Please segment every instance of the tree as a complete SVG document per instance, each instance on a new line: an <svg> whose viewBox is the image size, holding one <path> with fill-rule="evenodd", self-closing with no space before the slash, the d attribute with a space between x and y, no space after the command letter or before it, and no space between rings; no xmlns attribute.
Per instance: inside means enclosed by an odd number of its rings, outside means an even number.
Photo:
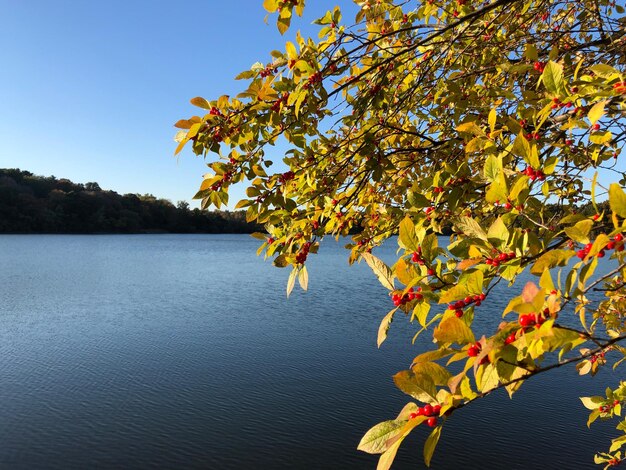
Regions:
<svg viewBox="0 0 626 470"><path fill-rule="evenodd" d="M269 235L257 234L263 251L279 267L292 267L287 293L297 281L307 289L307 255L317 252L322 236L351 236L349 262L364 260L389 292L394 306L381 321L377 343L383 343L393 318L405 314L421 333L432 335L434 348L414 359L411 368L395 375L395 385L419 402L409 402L395 418L369 430L358 448L381 455L378 469L388 469L402 440L419 424L434 427L423 449L428 465L446 419L499 387L513 394L529 378L574 362L580 374L594 374L609 363L619 364L625 357L626 266L624 240L626 212L625 176L620 154L626 135L625 26L624 7L608 0L497 0L491 3L466 0L428 0L416 3L397 0L358 0L355 22L344 24L339 6L315 22L320 26L318 40L298 36L266 64L257 63L237 77L248 84L238 97L194 98L190 102L203 110L201 115L178 121L177 154L188 143L196 154L211 159L212 174L206 175L197 196L204 206L228 204L228 190L234 183L245 183L247 197L235 207L246 208L248 220L265 224ZM524 271L537 278L521 289L514 288L497 331L481 331L473 322L496 284L514 281ZM626 381L603 396L581 398L590 411L589 422L619 416L626 393ZM264 0L265 9L278 15L277 25L282 34L288 29L293 14L303 15L305 0ZM388 267L371 250L393 234L399 234L399 257ZM608 451L595 455L595 461L608 467L621 462L626 433L613 440ZM265 156L276 142L288 145L280 170ZM447 226L453 231L446 246L439 246L438 237ZM612 267L596 275L596 267L610 259ZM626 421L619 422L618 430L626 431Z"/></svg>

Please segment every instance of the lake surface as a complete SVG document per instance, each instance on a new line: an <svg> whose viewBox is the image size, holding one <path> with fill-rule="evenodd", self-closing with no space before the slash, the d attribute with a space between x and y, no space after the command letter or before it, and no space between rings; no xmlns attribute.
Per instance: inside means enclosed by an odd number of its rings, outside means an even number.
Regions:
<svg viewBox="0 0 626 470"><path fill-rule="evenodd" d="M243 235L32 236L0 236L0 469L156 468L261 469L374 469L378 458L355 450L363 432L380 420L391 419L410 398L396 389L390 376L409 365L413 357L428 346L428 334L411 346L415 326L399 316L392 326L389 339L379 351L375 342L379 322L392 304L366 265L348 267L346 250L332 240L325 240L319 255L309 257L310 285L307 294L296 289L288 300L284 294L288 273L255 256L258 241ZM572 365L528 381L510 402L506 393L496 393L453 415L446 423L431 467L435 469L594 469L593 453L607 449L617 421L585 426L587 415L577 396L602 394L606 385L616 386L619 378L604 370L594 379L578 376ZM401 448L394 469L424 469L421 453L428 429L417 429ZM500 321L500 314L488 306L504 307L510 291L483 304L477 317L488 333ZM396 246L391 242L376 253L383 258L393 257Z"/></svg>

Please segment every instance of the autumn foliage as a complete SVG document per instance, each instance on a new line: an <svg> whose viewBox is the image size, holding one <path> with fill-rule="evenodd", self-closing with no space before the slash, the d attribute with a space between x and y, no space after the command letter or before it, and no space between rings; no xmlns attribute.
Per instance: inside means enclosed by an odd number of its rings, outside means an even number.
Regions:
<svg viewBox="0 0 626 470"><path fill-rule="evenodd" d="M237 77L246 83L240 96L191 100L203 112L178 122L178 152L187 145L210 160L210 169L197 195L205 206L227 204L230 186L245 183L247 196L235 206L246 209L248 220L264 224L269 235L261 235L261 250L280 267L291 267L288 293L297 282L306 289L308 281L306 262L324 236L351 236L349 261L365 261L389 293L391 310L383 316L378 335L379 345L385 340L393 317L405 316L416 325L416 333L433 337L433 348L413 359L411 367L393 377L397 386L418 402L409 402L394 419L380 423L366 433L358 449L380 454L379 469L388 469L402 441L415 427L425 424L433 429L423 448L428 465L444 425L462 408L502 387L512 395L531 377L574 362L580 374L595 374L600 367L618 366L626 356L622 341L626 338L625 169L621 152L626 135L625 8L607 0L552 1L500 0L491 3L468 0L409 2L386 0L359 0L354 20L346 23L338 6L316 21L320 28L318 38L297 37L265 63L257 63ZM536 278L522 288L512 287L502 321L496 331L481 331L473 323L497 283L512 283L524 271ZM601 397L582 397L582 404L590 410L589 421L619 417L626 394L626 381ZM265 8L276 15L278 28L285 33L294 14L304 14L304 0L265 0ZM608 467L621 463L626 421L617 424L619 435L594 460ZM394 265L387 265L373 254L373 248L396 233L400 249ZM267 159L276 143L289 146L280 164ZM578 209L587 203L595 209L590 217ZM442 232L453 231L444 247L440 244Z"/></svg>

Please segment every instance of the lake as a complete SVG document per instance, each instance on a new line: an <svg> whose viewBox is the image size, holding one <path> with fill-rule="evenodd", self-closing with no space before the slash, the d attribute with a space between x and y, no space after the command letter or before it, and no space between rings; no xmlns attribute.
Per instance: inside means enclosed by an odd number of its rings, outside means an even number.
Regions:
<svg viewBox="0 0 626 470"><path fill-rule="evenodd" d="M409 365L413 357L428 346L429 335L410 345L416 326L398 316L382 349L376 349L376 333L380 320L393 305L366 265L347 266L348 252L332 239L325 240L319 254L309 256L310 286L306 294L297 288L288 300L284 292L289 271L278 269L254 254L259 242L246 235L122 235L98 236L12 235L0 239L0 468L21 469L148 468L266 469L374 469L378 458L355 450L364 432L379 421L393 418L410 398L395 388L391 376ZM435 469L594 469L593 452L608 450L610 437L617 437L616 420L586 427L587 412L576 397L603 393L605 386L618 384L618 377L604 369L596 378L578 377L573 365L528 381L511 401L505 393L498 392L458 412L447 421L431 467ZM394 469L423 469L422 445L429 428L417 429L400 449ZM500 313L512 293L502 285L479 310L477 320L487 333L500 322ZM392 241L374 253L391 260L397 246Z"/></svg>

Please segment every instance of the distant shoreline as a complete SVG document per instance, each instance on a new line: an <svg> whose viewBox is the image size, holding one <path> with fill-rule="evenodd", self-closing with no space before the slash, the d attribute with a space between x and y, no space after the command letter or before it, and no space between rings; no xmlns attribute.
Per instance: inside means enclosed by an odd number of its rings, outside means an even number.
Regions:
<svg viewBox="0 0 626 470"><path fill-rule="evenodd" d="M171 201L148 194L121 194L103 189L95 182L81 184L62 178L40 176L18 169L0 169L0 234L188 234L250 233L263 231L262 225L247 222L245 211L208 211L190 207L186 201L180 201L175 205Z"/></svg>

